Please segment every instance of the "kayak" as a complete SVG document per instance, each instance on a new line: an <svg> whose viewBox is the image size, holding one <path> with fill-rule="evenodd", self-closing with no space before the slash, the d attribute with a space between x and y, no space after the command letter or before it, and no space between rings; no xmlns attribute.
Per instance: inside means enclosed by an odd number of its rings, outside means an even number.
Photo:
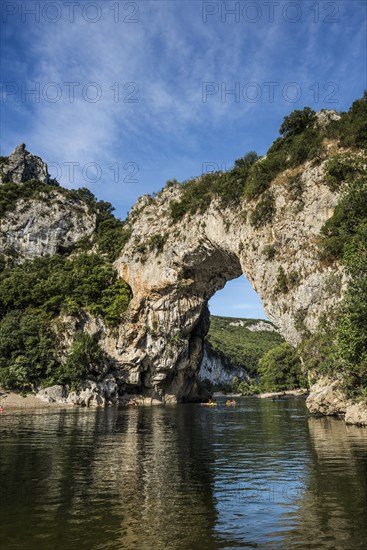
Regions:
<svg viewBox="0 0 367 550"><path fill-rule="evenodd" d="M201 403L202 406L217 406L217 403L213 402L214 403Z"/></svg>

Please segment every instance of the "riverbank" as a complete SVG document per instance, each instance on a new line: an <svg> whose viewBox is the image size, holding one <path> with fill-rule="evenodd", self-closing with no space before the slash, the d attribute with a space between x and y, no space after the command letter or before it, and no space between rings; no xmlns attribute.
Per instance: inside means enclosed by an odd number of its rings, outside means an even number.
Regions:
<svg viewBox="0 0 367 550"><path fill-rule="evenodd" d="M156 399L149 397L145 397L138 395L129 395L121 396L118 402L105 402L99 404L95 401L77 403L75 402L67 402L64 400L47 401L44 396L40 396L30 393L22 396L19 392L7 390L0 388L0 410L3 409L2 413L11 412L30 412L50 410L79 408L88 409L95 409L99 407L110 406L118 406L122 407L137 406L169 405L177 403L175 399L166 399L164 403Z"/></svg>
<svg viewBox="0 0 367 550"><path fill-rule="evenodd" d="M232 398L245 397L253 397L261 399L272 399L291 398L306 399L309 394L309 390L302 388L297 389L274 392L266 392L249 396L244 396L239 393L231 393L213 392L213 398L218 397Z"/></svg>
<svg viewBox="0 0 367 550"><path fill-rule="evenodd" d="M308 397L309 393L308 389L302 388L298 388L300 389L289 390L278 392L268 392L255 395L255 397L262 399L269 399L267 398L276 399L280 399L285 397L290 398L306 399Z"/></svg>
<svg viewBox="0 0 367 550"><path fill-rule="evenodd" d="M34 394L22 395L18 392L0 389L0 409L3 408L5 412L33 412L38 410L42 411L52 409L69 409L82 406L74 403L62 402L58 401L52 402L48 402ZM307 389L298 389L279 392L272 392L264 393L252 396L261 399L270 399L293 398L306 399L308 395ZM120 399L119 406L145 405L162 405L161 401L151 398L146 398L137 395L135 396L126 396ZM241 394L226 394L218 392L213 395L213 397L224 397L233 399L241 397ZM172 404L174 400L167 400L166 404ZM95 408L95 404L84 408Z"/></svg>
<svg viewBox="0 0 367 550"><path fill-rule="evenodd" d="M59 403L55 402L51 403L47 403L33 394L22 395L18 392L0 389L0 408L3 408L5 413L8 412L33 412L37 410L54 409L69 409L73 407L73 404L65 403Z"/></svg>

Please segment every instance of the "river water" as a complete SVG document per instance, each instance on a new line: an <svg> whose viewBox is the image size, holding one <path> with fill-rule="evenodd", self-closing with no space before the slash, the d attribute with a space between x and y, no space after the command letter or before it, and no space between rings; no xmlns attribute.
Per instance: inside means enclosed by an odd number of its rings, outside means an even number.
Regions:
<svg viewBox="0 0 367 550"><path fill-rule="evenodd" d="M234 408L219 401L218 406L210 408L193 405L142 407L123 409L50 411L46 413L0 415L0 548L4 550L145 549L200 550L250 548L282 548L349 549L366 548L367 534L367 429L347 426L341 420L308 416L304 402L296 400L275 401L242 397Z"/></svg>

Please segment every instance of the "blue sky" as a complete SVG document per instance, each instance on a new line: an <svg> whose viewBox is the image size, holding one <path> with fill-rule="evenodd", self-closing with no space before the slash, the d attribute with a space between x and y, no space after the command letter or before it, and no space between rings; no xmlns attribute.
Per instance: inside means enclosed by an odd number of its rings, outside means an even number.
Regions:
<svg viewBox="0 0 367 550"><path fill-rule="evenodd" d="M112 202L122 219L139 195L160 190L168 178L183 180L202 173L207 162L226 169L251 149L263 154L275 138L284 115L307 105L317 110L324 108L347 109L366 87L366 2L357 0L337 1L218 2L182 1L76 1L73 9L63 1L48 2L27 0L2 2L2 79L1 155L7 155L18 143L25 142L29 150L45 159L61 183L68 187L87 186L100 198ZM230 283L211 300L212 313L233 316L264 317L259 299L242 277Z"/></svg>

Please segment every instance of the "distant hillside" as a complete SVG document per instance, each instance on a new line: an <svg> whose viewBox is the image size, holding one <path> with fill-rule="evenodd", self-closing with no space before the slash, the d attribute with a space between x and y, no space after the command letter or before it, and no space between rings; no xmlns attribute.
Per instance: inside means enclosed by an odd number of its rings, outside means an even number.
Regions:
<svg viewBox="0 0 367 550"><path fill-rule="evenodd" d="M284 342L283 338L278 332L275 326L269 321L254 319L244 319L215 316L211 315L211 320L210 329L207 336L207 340L212 350L216 353L223 355L227 358L226 364L232 367L243 367L251 377L256 374L259 360L267 351Z"/></svg>

